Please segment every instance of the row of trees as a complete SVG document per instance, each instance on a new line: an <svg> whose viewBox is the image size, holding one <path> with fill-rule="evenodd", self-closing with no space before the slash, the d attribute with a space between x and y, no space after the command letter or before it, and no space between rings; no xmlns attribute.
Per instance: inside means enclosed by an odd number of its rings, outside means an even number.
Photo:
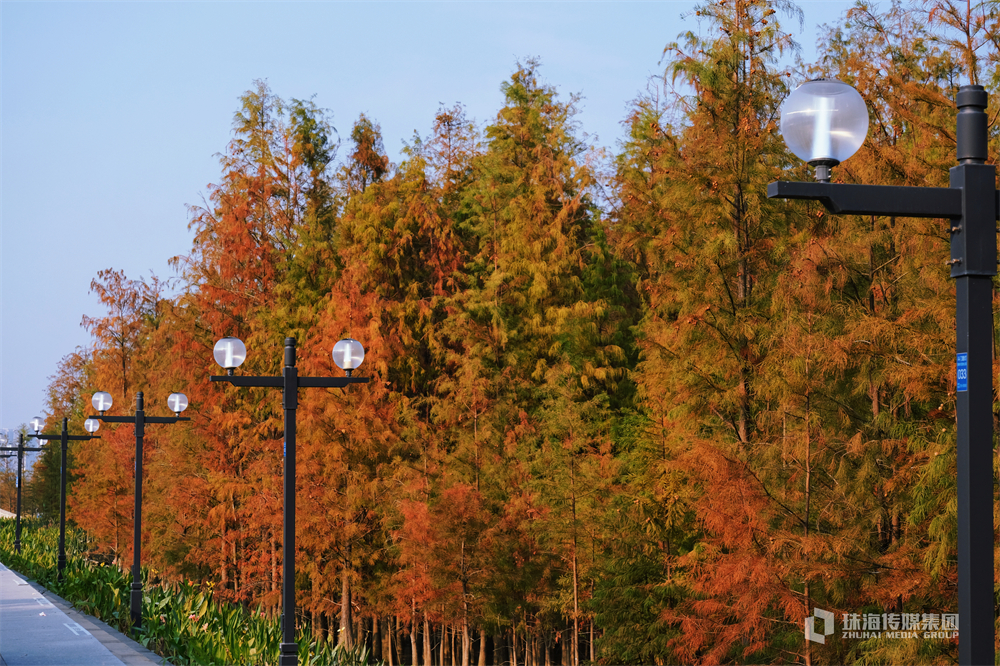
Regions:
<svg viewBox="0 0 1000 666"><path fill-rule="evenodd" d="M993 6L937 1L920 7L858 5L826 35L821 62L789 72L778 65L795 46L777 18L799 16L788 1L722 0L698 7L704 37L689 33L663 51L667 74L630 107L626 139L612 159L586 145L574 120L578 97L560 98L527 59L502 86L506 105L482 128L457 106L440 110L427 137L415 137L398 165L387 158L376 122L362 115L341 144L326 112L309 101L278 99L262 81L243 96L218 183L192 212L193 251L175 259L176 285L103 270L91 284L108 312L83 319L95 346L67 356L50 387L51 416L81 424L93 390L109 390L123 406L141 389L153 406L175 390L190 396L192 424L146 432L146 554L163 577L213 583L215 595L275 614L280 601L282 424L280 402L272 393L211 384L213 341L232 334L248 344L247 374L275 374L286 335L298 338L301 374L336 374L329 351L345 335L365 343L367 386L302 393L299 415L297 582L301 618L333 641L370 641L376 655L396 663L719 663L735 661L794 663L950 663L958 653L953 640L891 639L804 641L802 622L817 607L840 613L955 611L954 334L945 221L828 215L815 204L767 200L767 182L811 178L778 135L779 106L797 77L825 74L854 84L872 114L868 142L834 177L845 182L945 186L954 157L954 94L960 81L996 84L999 25ZM133 433L123 426L73 448L72 516L116 562L130 562ZM43 486L58 460L47 453L34 476Z"/></svg>

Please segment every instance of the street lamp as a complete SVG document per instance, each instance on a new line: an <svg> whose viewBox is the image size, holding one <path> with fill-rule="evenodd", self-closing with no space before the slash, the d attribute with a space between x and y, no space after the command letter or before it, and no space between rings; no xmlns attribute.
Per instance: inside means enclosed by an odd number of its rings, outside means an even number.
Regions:
<svg viewBox="0 0 1000 666"><path fill-rule="evenodd" d="M950 188L829 184L829 168L850 157L862 142L851 148L861 128L867 132L867 110L845 102L858 92L836 80L808 81L790 95L782 111L782 135L793 152L816 167L817 183L775 182L768 184L768 198L819 200L831 213L951 219L951 277L956 278L956 379L958 530L958 598L960 627L959 664L994 664L993 495L992 281L997 272L997 243L998 197L994 165L987 165L987 93L981 85L964 85L957 91L957 166L950 168ZM829 150L827 146L844 146L842 153Z"/></svg>
<svg viewBox="0 0 1000 666"><path fill-rule="evenodd" d="M210 376L212 382L227 382L238 387L269 387L282 388L283 394L285 454L284 459L283 555L282 586L282 641L280 645L279 666L297 666L297 644L295 640L295 547L295 465L297 390L301 387L343 388L353 383L367 383L370 379L351 376L364 359L364 349L360 342L350 339L338 341L333 350L333 361L347 374L344 378L322 377L298 377L296 365L296 340L291 337L285 338L283 376L235 376L234 372L246 358L246 347L238 338L226 337L216 343L213 352L216 362L228 372L226 376Z"/></svg>
<svg viewBox="0 0 1000 666"><path fill-rule="evenodd" d="M109 393L101 391L94 394L92 398L92 406L99 412L99 416L90 416L85 423L85 427L91 432L96 431L101 422L112 423L134 423L136 444L133 561L130 606L130 615L133 627L137 630L141 629L142 621L142 581L140 568L143 451L144 428L146 424L171 424L181 421L190 421L188 417L180 417L180 413L187 407L188 401L184 394L174 393L168 399L168 406L175 413L175 417L154 417L145 415L143 392L136 393L136 410L133 417L106 416L105 413L113 406L113 398Z"/></svg>
<svg viewBox="0 0 1000 666"><path fill-rule="evenodd" d="M16 511L15 534L14 546L17 553L21 553L21 525L22 503L22 489L23 457L25 451L42 451L41 447L24 447L24 432L18 432L18 447L7 447L8 437L6 433L0 433L0 450L5 451L16 451L17 463L16 492Z"/></svg>
<svg viewBox="0 0 1000 666"><path fill-rule="evenodd" d="M98 438L91 434L72 436L68 434L68 422L66 417L62 419L61 433L57 435L44 435L39 433L44 425L44 420L36 416L31 420L30 425L36 434L27 437L42 440L60 440L61 446L60 487L60 524L57 569L57 577L58 581L63 581L63 574L66 564L65 541L67 468L68 464L68 441L85 441Z"/></svg>

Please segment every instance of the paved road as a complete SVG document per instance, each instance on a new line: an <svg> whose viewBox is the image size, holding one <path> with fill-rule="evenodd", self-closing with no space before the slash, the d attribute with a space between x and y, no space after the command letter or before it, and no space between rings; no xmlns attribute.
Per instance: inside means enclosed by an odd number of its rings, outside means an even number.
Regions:
<svg viewBox="0 0 1000 666"><path fill-rule="evenodd" d="M32 583L0 564L0 666L153 666L165 662L152 652L96 619L79 612L59 597Z"/></svg>

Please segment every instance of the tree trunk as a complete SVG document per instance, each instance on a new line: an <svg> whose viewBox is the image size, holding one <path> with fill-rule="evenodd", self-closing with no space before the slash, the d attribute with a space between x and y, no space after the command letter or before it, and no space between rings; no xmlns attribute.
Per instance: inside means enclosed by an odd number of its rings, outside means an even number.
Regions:
<svg viewBox="0 0 1000 666"><path fill-rule="evenodd" d="M227 552L228 542L226 536L226 527L225 520L223 517L221 528L221 536L220 579L219 585L222 590L228 589L228 577Z"/></svg>
<svg viewBox="0 0 1000 666"><path fill-rule="evenodd" d="M463 622L462 649L462 666L470 666L471 654L471 639L467 622Z"/></svg>
<svg viewBox="0 0 1000 666"><path fill-rule="evenodd" d="M423 615L423 641L424 639L423 652L424 666L431 666L432 662L432 640L430 623L426 611Z"/></svg>
<svg viewBox="0 0 1000 666"><path fill-rule="evenodd" d="M577 517L576 512L575 481L575 466L571 457L571 502L573 525L573 545L572 562L573 584L573 639L572 660L573 666L579 666L579 604L578 591L579 585L577 551L578 547L576 528Z"/></svg>
<svg viewBox="0 0 1000 666"><path fill-rule="evenodd" d="M377 614L372 619L372 657L376 662L383 661L383 651L382 647L383 637L381 628L382 626L382 622Z"/></svg>
<svg viewBox="0 0 1000 666"><path fill-rule="evenodd" d="M394 643L396 651L396 660L398 664L403 665L407 663L405 657L407 653L404 643L404 636L405 630L398 615L393 615L394 639Z"/></svg>
<svg viewBox="0 0 1000 666"><path fill-rule="evenodd" d="M506 661L504 636L501 634L493 634L493 653L494 651L493 664L496 666L502 666Z"/></svg>
<svg viewBox="0 0 1000 666"><path fill-rule="evenodd" d="M471 650L471 644L469 632L469 622L468 618L469 612L467 581L463 579L462 584L463 599L462 636L462 666L470 666ZM463 543L463 568L464 566L464 541Z"/></svg>
<svg viewBox="0 0 1000 666"><path fill-rule="evenodd" d="M232 561L234 565L233 585L234 597L238 599L240 594L240 583L242 567L238 564L242 561L238 555L238 540L234 538L232 546Z"/></svg>
<svg viewBox="0 0 1000 666"><path fill-rule="evenodd" d="M311 604L312 626L312 631L317 643L321 644L324 640L324 634L322 626L322 619L319 610L322 603L322 596L320 588L319 563L317 557L316 566L316 571L312 577ZM274 551L272 549L272 569L275 562L273 555ZM275 543L272 537L272 546Z"/></svg>
<svg viewBox="0 0 1000 666"><path fill-rule="evenodd" d="M387 617L383 622L383 627L382 631L383 661L386 663L393 663L392 644L392 638L391 617Z"/></svg>
<svg viewBox="0 0 1000 666"><path fill-rule="evenodd" d="M447 625L442 622L441 629L440 658L440 666L446 666L447 642Z"/></svg>
<svg viewBox="0 0 1000 666"><path fill-rule="evenodd" d="M485 629L480 628L479 633L479 638L480 642L479 647L478 666L486 666L486 649L487 635Z"/></svg>
<svg viewBox="0 0 1000 666"><path fill-rule="evenodd" d="M271 540L271 589L272 593L277 593L279 589L278 558L277 538L275 533L272 533Z"/></svg>
<svg viewBox="0 0 1000 666"><path fill-rule="evenodd" d="M418 666L419 662L418 645L418 638L417 615L415 600L414 598L411 602L410 635L411 651L411 662L412 666Z"/></svg>
<svg viewBox="0 0 1000 666"><path fill-rule="evenodd" d="M339 643L348 649L353 648L354 644L352 632L353 627L350 580L350 575L346 561L342 573L342 585L341 606L340 629Z"/></svg>
<svg viewBox="0 0 1000 666"><path fill-rule="evenodd" d="M596 663L595 653L594 636L594 620L592 617L590 621L590 626L589 657L589 661L592 663ZM590 597L593 598L593 595Z"/></svg>

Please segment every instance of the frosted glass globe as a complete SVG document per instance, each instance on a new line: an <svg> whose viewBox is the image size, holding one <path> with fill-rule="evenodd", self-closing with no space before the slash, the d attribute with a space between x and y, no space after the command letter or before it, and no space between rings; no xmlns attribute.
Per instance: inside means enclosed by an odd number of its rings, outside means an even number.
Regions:
<svg viewBox="0 0 1000 666"><path fill-rule="evenodd" d="M92 398L92 406L98 411L102 413L108 411L111 407L113 403L113 398L109 393L101 391L94 394Z"/></svg>
<svg viewBox="0 0 1000 666"><path fill-rule="evenodd" d="M364 347L359 341L352 339L344 339L337 342L334 347L332 353L333 359L336 365L349 373L360 366L364 359L365 355Z"/></svg>
<svg viewBox="0 0 1000 666"><path fill-rule="evenodd" d="M243 363L246 357L246 348L243 342L237 338L233 337L225 337L216 342L213 352L214 358L218 365L227 370L235 369Z"/></svg>
<svg viewBox="0 0 1000 666"><path fill-rule="evenodd" d="M171 393L167 400L169 409L178 415L188 407L188 400L185 394L181 393Z"/></svg>
<svg viewBox="0 0 1000 666"><path fill-rule="evenodd" d="M781 133L788 147L796 156L810 164L818 163L832 166L840 163L852 156L864 142L868 129L868 110L862 97L853 87L840 81L829 79L818 79L804 83L789 95L782 106L780 123Z"/></svg>
<svg viewBox="0 0 1000 666"><path fill-rule="evenodd" d="M87 432L92 434L98 430L100 426L100 421L97 419L93 419L87 418L84 423L84 428Z"/></svg>
<svg viewBox="0 0 1000 666"><path fill-rule="evenodd" d="M36 416L31 420L29 424L32 429L36 434L40 432L44 425L44 420Z"/></svg>

